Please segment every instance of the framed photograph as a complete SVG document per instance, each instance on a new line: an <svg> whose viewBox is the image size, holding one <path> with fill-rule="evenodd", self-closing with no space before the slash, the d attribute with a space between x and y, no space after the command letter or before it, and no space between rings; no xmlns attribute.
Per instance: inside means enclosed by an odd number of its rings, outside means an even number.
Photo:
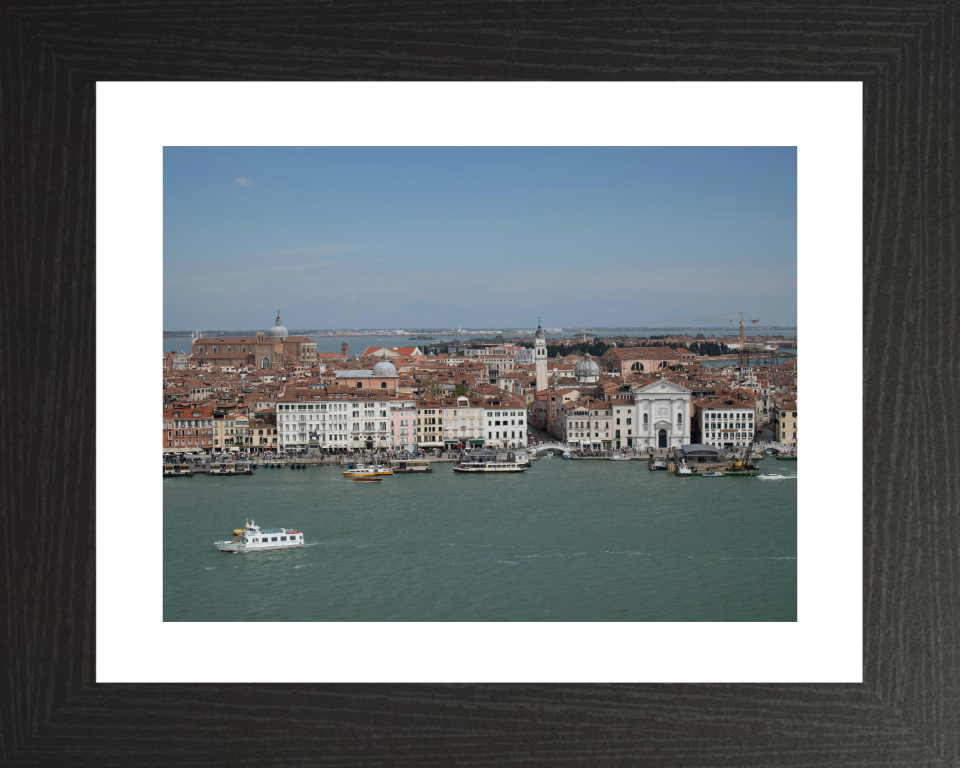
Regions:
<svg viewBox="0 0 960 768"><path fill-rule="evenodd" d="M103 8L75 16L74 35L63 36L63 18L24 8L7 11L4 75L5 249L13 254L10 349L4 391L35 410L4 514L20 546L7 557L8 647L0 757L11 764L168 764L171 760L444 764L484 760L699 765L950 764L958 755L954 635L957 525L952 516L947 442L923 414L945 412L946 388L924 373L953 366L954 157L950 154L952 7L833 11L812 21L784 10L749 42L706 43L685 15L598 12L598 40L565 65L522 47L506 64L490 64L507 35L481 40L476 58L451 61L442 44L464 43L480 17L437 18L440 34L421 45L386 11L389 44L369 49L344 8L293 9L297 29L218 51L212 19L193 28L206 42L187 73L155 53L193 46L149 10L118 26L101 27ZM723 545L691 550L706 559L699 612L663 595L640 612L635 566L592 566L577 586L610 579L603 596L573 599L564 569L527 567L525 594L513 574L522 555L566 555L567 540L523 549L446 528L432 552L438 569L467 565L440 547L496 550L473 579L505 579L504 599L485 601L445 573L446 589L422 602L402 600L416 580L385 565L378 576L361 567L347 580L359 590L304 591L310 570L346 552L311 553L309 544L388 540L376 527L310 537L307 519L283 521L285 489L247 504L231 489L204 501L201 489L330 478L322 497L360 492L363 515L376 515L375 493L396 507L400 482L442 479L388 474L420 459L448 471L447 481L525 481L556 473L528 502L562 508L571 472L644 472L644 499L737 483L781 489L794 475L793 540L773 531L787 499L747 500L785 551L759 553L738 539L739 569L723 560ZM624 180L633 167L657 180L645 216L666 218L668 176L693 208L702 195L779 221L738 221L751 252L775 249L793 232L793 324L811 350L803 365L807 474L796 470L799 373L763 411L763 381L786 364L773 344L791 315L781 264L730 257L723 280L704 260L724 247L716 229L668 270L625 250L617 284L611 262L616 204L639 199ZM451 215L443 197L417 196L416 186L470 185L472 209L516 213L519 182L560 167L558 182L530 185L530 220L547 207L567 223L536 237L551 253L527 261L480 225L457 271L441 254L452 246L414 214L417 207ZM183 348L163 356L166 369L237 375L232 392L203 393L210 374L164 404L164 438L217 439L215 446L164 444L164 479L148 428L156 422L157 334L192 331ZM256 79L634 79L640 63L646 83L254 83ZM401 249L358 239L400 198L413 236ZM311 239L297 173L344 229L329 240ZM712 354L738 374L717 399L688 374ZM745 304L741 289L765 306L720 335L719 290ZM573 17L538 22L517 8L505 11L522 37L543 28L573 42ZM668 40L670 23L690 42L687 57L636 50L637 40ZM278 532L296 552L221 554ZM628 324L610 305L636 300L664 318ZM561 322L509 310L508 300L568 310ZM731 32L757 19L705 10L710 29ZM425 568L424 521L409 523L410 560ZM536 400L552 387L570 403L537 421ZM751 558L764 556L794 576L768 575L763 594ZM425 277L444 270L463 274L471 301L455 300L455 284ZM299 312L314 270L314 301L344 321ZM578 287L609 322L570 312ZM489 303L502 324L476 313L455 329L450 307L469 312ZM556 186L567 188L588 225L577 230ZM402 345L380 335L340 341L347 330L404 332ZM600 514L583 550L594 551L612 517ZM269 209L275 236L263 243L253 231ZM249 403L277 389L270 420ZM743 588L724 613L724 593L711 579ZM211 404L210 415L176 414L190 402ZM404 445L401 428L438 427ZM640 546L606 551L607 557L645 557ZM312 47L292 56L293 38L307 33ZM743 189L716 185L743 177L763 180ZM273 311L286 285L292 313ZM510 466L515 477L469 477ZM590 256L612 276L596 284ZM638 428L636 444L626 444L626 418ZM670 568L659 548L653 580ZM370 418L355 391L374 394ZM724 479L682 479L684 468ZM423 312L400 325L396 308ZM579 238L580 264L563 249ZM172 556L181 538L193 561ZM615 446L618 395L623 429Z"/></svg>

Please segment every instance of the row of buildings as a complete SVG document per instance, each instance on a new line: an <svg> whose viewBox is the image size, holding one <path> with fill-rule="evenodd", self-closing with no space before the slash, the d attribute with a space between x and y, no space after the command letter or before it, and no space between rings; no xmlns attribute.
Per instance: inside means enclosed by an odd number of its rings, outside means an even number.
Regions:
<svg viewBox="0 0 960 768"><path fill-rule="evenodd" d="M222 450L340 452L375 449L407 450L474 446L513 447L527 445L531 425L568 444L588 450L675 448L695 441L727 449L745 446L763 430L780 442L797 445L796 361L762 369L722 367L681 348L665 346L612 347L601 357L560 356L548 359L544 332L539 326L532 347L503 343L441 355L426 354L418 347L372 347L352 356L344 343L339 354L318 353L311 338L289 336L278 315L274 327L253 337L194 337L190 355L164 355L163 449L174 452L218 452Z"/></svg>

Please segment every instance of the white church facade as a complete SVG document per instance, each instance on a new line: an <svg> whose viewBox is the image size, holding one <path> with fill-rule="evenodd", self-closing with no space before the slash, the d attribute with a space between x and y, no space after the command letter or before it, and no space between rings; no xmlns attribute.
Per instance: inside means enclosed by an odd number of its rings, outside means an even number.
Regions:
<svg viewBox="0 0 960 768"><path fill-rule="evenodd" d="M634 396L636 419L636 443L639 448L678 448L690 443L690 414L691 392L683 387L661 378L635 391Z"/></svg>

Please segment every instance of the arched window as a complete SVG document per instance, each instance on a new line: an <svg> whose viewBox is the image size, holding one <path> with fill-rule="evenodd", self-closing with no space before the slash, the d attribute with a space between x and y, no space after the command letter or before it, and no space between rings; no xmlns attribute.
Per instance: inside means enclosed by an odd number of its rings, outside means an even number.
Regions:
<svg viewBox="0 0 960 768"><path fill-rule="evenodd" d="M640 372L644 371L644 367L642 363L638 362L634 362L629 370Z"/></svg>
<svg viewBox="0 0 960 768"><path fill-rule="evenodd" d="M381 382L380 387L382 389L386 389L387 387L387 383L385 382Z"/></svg>
<svg viewBox="0 0 960 768"><path fill-rule="evenodd" d="M649 414L645 413L643 415L643 424L646 425L648 424L648 415Z"/></svg>
<svg viewBox="0 0 960 768"><path fill-rule="evenodd" d="M356 387L358 388L362 388L362 382L357 382Z"/></svg>
<svg viewBox="0 0 960 768"><path fill-rule="evenodd" d="M683 423L682 414L683 413L678 413L677 416L677 424L680 425Z"/></svg>
<svg viewBox="0 0 960 768"><path fill-rule="evenodd" d="M261 363L261 367L265 369L269 369L270 367L270 361L268 357L263 357Z"/></svg>

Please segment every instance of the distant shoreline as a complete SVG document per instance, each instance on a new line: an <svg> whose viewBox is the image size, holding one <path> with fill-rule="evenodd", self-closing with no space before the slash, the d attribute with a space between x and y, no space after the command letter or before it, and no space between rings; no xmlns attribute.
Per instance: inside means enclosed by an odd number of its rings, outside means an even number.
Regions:
<svg viewBox="0 0 960 768"><path fill-rule="evenodd" d="M551 333L550 335L568 335L573 336L583 333L602 333L641 334L672 332L681 332L685 335L709 332L720 332L736 335L735 329L727 328L711 328L701 327L686 329L670 328L666 328L596 329L563 329L560 334ZM327 337L394 337L403 340L409 337L408 333L398 334L370 331L315 330L311 331L291 330L290 336ZM450 331L438 330L428 332L446 336L472 336L501 335L505 337L525 336L535 334L535 329L528 330L496 331ZM795 332L799 330L794 327L776 327L772 328L756 328L744 329L745 335L773 335L785 331ZM254 336L258 331L236 330L201 331L204 336ZM163 338L189 338L193 332L185 331L163 331Z"/></svg>

